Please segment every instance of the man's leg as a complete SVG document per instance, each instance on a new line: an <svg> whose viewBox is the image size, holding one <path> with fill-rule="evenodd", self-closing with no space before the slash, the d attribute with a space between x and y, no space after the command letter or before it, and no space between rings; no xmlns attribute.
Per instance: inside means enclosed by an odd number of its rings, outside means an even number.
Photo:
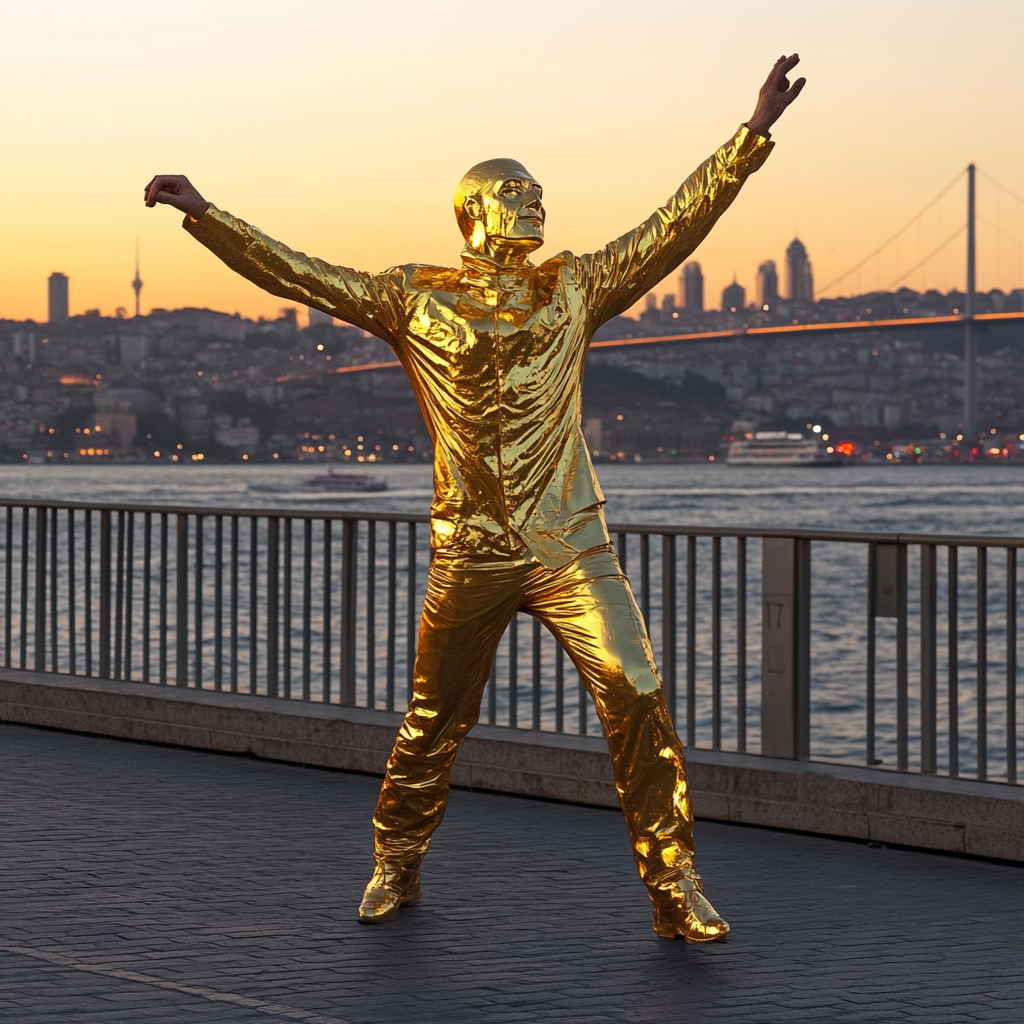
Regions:
<svg viewBox="0 0 1024 1024"><path fill-rule="evenodd" d="M360 919L368 923L393 919L399 905L415 902L419 891L419 865L446 810L451 769L461 740L477 721L482 696L500 638L521 601L520 583L524 574L522 563L478 569L460 567L441 557L436 557L430 569L419 634L413 695L390 758L374 817L376 870L360 908Z"/></svg>
<svg viewBox="0 0 1024 1024"><path fill-rule="evenodd" d="M630 588L610 547L590 551L565 568L536 577L536 585L529 587L524 608L545 622L564 646L593 697L612 756L617 788L630 832L638 868L655 905L655 927L659 934L681 934L695 942L724 938L729 928L704 899L700 880L694 869L693 827L683 747L676 734L664 696L647 633Z"/></svg>

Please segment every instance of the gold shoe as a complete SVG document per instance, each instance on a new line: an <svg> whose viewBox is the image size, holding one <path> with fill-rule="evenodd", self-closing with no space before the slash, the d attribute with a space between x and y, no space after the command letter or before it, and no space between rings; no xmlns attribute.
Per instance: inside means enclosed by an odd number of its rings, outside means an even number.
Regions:
<svg viewBox="0 0 1024 1024"><path fill-rule="evenodd" d="M394 864L378 863L365 891L358 912L359 922L366 924L377 924L389 922L397 916L399 907L413 905L419 901L421 894L420 872L418 868L409 868Z"/></svg>
<svg viewBox="0 0 1024 1024"><path fill-rule="evenodd" d="M707 943L726 940L730 931L729 925L716 911L704 895L701 877L693 873L679 878L651 892L651 898L654 905L654 930L660 936L666 938L682 937L690 943Z"/></svg>

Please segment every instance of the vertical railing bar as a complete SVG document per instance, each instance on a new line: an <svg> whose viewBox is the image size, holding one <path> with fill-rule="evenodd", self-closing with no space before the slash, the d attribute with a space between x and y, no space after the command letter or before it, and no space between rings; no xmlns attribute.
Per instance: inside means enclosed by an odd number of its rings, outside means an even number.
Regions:
<svg viewBox="0 0 1024 1024"><path fill-rule="evenodd" d="M12 647L13 599L13 522L14 507L8 504L6 512L5 555L5 608L4 612L5 630L4 663L5 667L11 667Z"/></svg>
<svg viewBox="0 0 1024 1024"><path fill-rule="evenodd" d="M951 778L959 777L959 647L958 546L949 545L947 551L948 560L947 565L948 605L947 611L948 633L948 742L949 774Z"/></svg>
<svg viewBox="0 0 1024 1024"><path fill-rule="evenodd" d="M160 571L158 604L159 608L159 620L158 624L159 638L158 656L159 664L159 680L161 685L168 685L168 595L169 573L169 514L163 511L160 515Z"/></svg>
<svg viewBox="0 0 1024 1024"><path fill-rule="evenodd" d="M645 533L640 535L641 594L641 611L646 627L650 633L650 607L651 589L650 566L650 535Z"/></svg>
<svg viewBox="0 0 1024 1024"><path fill-rule="evenodd" d="M83 591L85 626L85 642L86 676L91 677L93 672L93 529L92 510L86 510L84 519L83 552Z"/></svg>
<svg viewBox="0 0 1024 1024"><path fill-rule="evenodd" d="M248 620L249 642L249 694L258 693L258 516L254 514L249 517L250 525L249 566L249 613Z"/></svg>
<svg viewBox="0 0 1024 1024"><path fill-rule="evenodd" d="M712 540L712 745L715 750L721 750L722 716L721 673L721 606L722 602L721 591L721 536L715 536Z"/></svg>
<svg viewBox="0 0 1024 1024"><path fill-rule="evenodd" d="M376 707L376 545L376 521L370 518L367 522L366 543L365 649L366 689L366 706L372 709Z"/></svg>
<svg viewBox="0 0 1024 1024"><path fill-rule="evenodd" d="M266 695L276 699L279 695L279 648L280 542L280 517L272 515L267 517L266 570Z"/></svg>
<svg viewBox="0 0 1024 1024"><path fill-rule="evenodd" d="M340 671L339 702L347 707L356 704L356 612L358 569L358 543L359 521L346 518L342 524L341 626L340 647Z"/></svg>
<svg viewBox="0 0 1024 1024"><path fill-rule="evenodd" d="M1006 735L1007 781L1012 784L1017 782L1017 584L1017 548L1006 548L1007 565L1006 620Z"/></svg>
<svg viewBox="0 0 1024 1024"><path fill-rule="evenodd" d="M937 708L936 632L937 628L936 600L937 596L937 547L932 544L921 544L920 550L921 593L920 598L920 631L921 653L920 659L921 681L920 709L921 717L921 773L935 774L937 770Z"/></svg>
<svg viewBox="0 0 1024 1024"><path fill-rule="evenodd" d="M508 724L510 728L518 728L518 615L514 613L508 628L509 653L508 657L509 669L509 697Z"/></svg>
<svg viewBox="0 0 1024 1024"><path fill-rule="evenodd" d="M20 669L28 668L27 661L28 626L29 592L28 580L29 520L29 508L23 506L21 510L21 543L20 578L21 598L19 608L20 652Z"/></svg>
<svg viewBox="0 0 1024 1024"><path fill-rule="evenodd" d="M331 561L332 521L325 518L324 523L323 550L323 594L322 601L323 623L323 643L322 647L323 661L322 686L322 703L330 703L331 660Z"/></svg>
<svg viewBox="0 0 1024 1024"><path fill-rule="evenodd" d="M307 518L303 520L303 619L302 642L302 700L309 701L311 696L312 602L312 520Z"/></svg>
<svg viewBox="0 0 1024 1024"><path fill-rule="evenodd" d="M578 705L578 716L577 731L579 735L587 735L588 731L588 718L587 701L588 693L582 675L578 673L577 693Z"/></svg>
<svg viewBox="0 0 1024 1024"><path fill-rule="evenodd" d="M866 740L865 760L868 765L877 764L876 753L876 621L877 599L877 546L873 541L867 545L868 557L866 660L865 736Z"/></svg>
<svg viewBox="0 0 1024 1024"><path fill-rule="evenodd" d="M59 629L59 620L58 613L59 609L58 590L59 581L58 568L58 509L54 506L50 511L49 541L50 547L50 626L51 672L57 673L59 669L59 651L58 647Z"/></svg>
<svg viewBox="0 0 1024 1024"><path fill-rule="evenodd" d="M100 678L110 678L111 632L111 515L110 509L103 509L100 515L99 592L99 605L98 670Z"/></svg>
<svg viewBox="0 0 1024 1024"><path fill-rule="evenodd" d="M194 600L194 680L196 689L203 689L204 606L203 596L204 578L205 532L204 534L205 516L198 513L195 517L195 546L194 567L195 571Z"/></svg>
<svg viewBox="0 0 1024 1024"><path fill-rule="evenodd" d="M694 747L696 740L696 585L697 537L690 534L687 538L687 598L686 627L687 633L686 682L687 744Z"/></svg>
<svg viewBox="0 0 1024 1024"><path fill-rule="evenodd" d="M624 532L618 532L616 536L617 540L617 557L623 574L626 574L627 570L628 535Z"/></svg>
<svg viewBox="0 0 1024 1024"><path fill-rule="evenodd" d="M146 682L151 682L151 658L152 568L151 564L152 550L152 512L145 512L143 518L144 539L143 544L143 573L142 577L143 587L142 626L143 631L142 644L142 679Z"/></svg>
<svg viewBox="0 0 1024 1024"><path fill-rule="evenodd" d="M533 730L541 729L541 625L539 619L534 618L532 630L532 678L531 682L532 710L531 721Z"/></svg>
<svg viewBox="0 0 1024 1024"><path fill-rule="evenodd" d="M897 715L897 769L906 771L909 761L909 706L907 595L907 545L899 543L897 554L897 599L898 603L897 632L897 675L896 679L897 695L896 711Z"/></svg>
<svg viewBox="0 0 1024 1024"><path fill-rule="evenodd" d="M293 536L294 520L286 517L283 521L284 529L282 607L282 675L283 695L285 699L292 699L292 625L293 615L292 611L293 567Z"/></svg>
<svg viewBox="0 0 1024 1024"><path fill-rule="evenodd" d="M988 659L987 639L988 627L988 598L987 548L978 546L977 551L977 777L978 781L986 781L988 776L987 725L988 710L987 705L987 681Z"/></svg>
<svg viewBox="0 0 1024 1024"><path fill-rule="evenodd" d="M230 526L230 585L229 590L230 614L230 646L229 679L230 692L234 693L238 692L239 671L240 613L240 517L232 514Z"/></svg>
<svg viewBox="0 0 1024 1024"><path fill-rule="evenodd" d="M737 635L736 642L737 672L737 752L746 753L747 745L747 546L745 537L736 537L736 595Z"/></svg>
<svg viewBox="0 0 1024 1024"><path fill-rule="evenodd" d="M46 667L46 617L47 579L46 572L47 550L47 509L37 506L35 529L35 578L33 662L35 671L44 672Z"/></svg>
<svg viewBox="0 0 1024 1024"><path fill-rule="evenodd" d="M216 515L214 521L214 690L223 691L223 515Z"/></svg>
<svg viewBox="0 0 1024 1024"><path fill-rule="evenodd" d="M387 556L387 619L386 642L386 710L394 711L396 665L397 594L397 523L392 521L388 523Z"/></svg>
<svg viewBox="0 0 1024 1024"><path fill-rule="evenodd" d="M175 682L178 687L188 687L188 550L189 540L188 517L186 513L178 512L176 516L176 565L175 588L176 603L175 632L176 645Z"/></svg>
<svg viewBox="0 0 1024 1024"><path fill-rule="evenodd" d="M132 677L133 620L134 560L134 539L135 511L126 511L125 564L123 647L124 652L121 678L129 681Z"/></svg>
<svg viewBox="0 0 1024 1024"><path fill-rule="evenodd" d="M662 672L665 697L673 724L677 721L678 707L677 690L677 560L676 539L674 535L662 535Z"/></svg>
<svg viewBox="0 0 1024 1024"><path fill-rule="evenodd" d="M555 654L555 730L559 733L564 733L564 678L565 674L564 651L556 637Z"/></svg>
<svg viewBox="0 0 1024 1024"><path fill-rule="evenodd" d="M408 525L408 581L407 604L407 661L406 665L407 673L406 700L410 701L413 695L415 663L417 643L417 625L416 578L417 574L416 523L411 521Z"/></svg>
<svg viewBox="0 0 1024 1024"><path fill-rule="evenodd" d="M118 679L122 678L122 667L124 620L124 584L125 576L124 569L125 547L125 510L118 510L116 531L117 535L115 569L115 595L113 608L114 620L114 657L113 678Z"/></svg>
<svg viewBox="0 0 1024 1024"><path fill-rule="evenodd" d="M69 672L72 676L77 674L77 612L76 573L75 510L69 507L67 511L67 538L66 542L68 573L67 587L68 591L68 646Z"/></svg>

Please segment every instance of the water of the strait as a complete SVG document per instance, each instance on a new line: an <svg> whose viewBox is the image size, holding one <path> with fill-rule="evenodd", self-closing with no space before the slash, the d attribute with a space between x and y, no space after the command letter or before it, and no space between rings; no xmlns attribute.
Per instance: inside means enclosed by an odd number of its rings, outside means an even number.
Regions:
<svg viewBox="0 0 1024 1024"><path fill-rule="evenodd" d="M812 469L732 469L719 465L609 465L599 466L610 523L830 529L834 530L1020 536L1024 491L1024 466L853 467ZM386 492L351 495L313 495L302 486L319 469L311 466L0 466L0 494L3 498L246 509L347 510L417 514L428 512L431 493L430 466L379 464L365 469L389 484ZM812 756L863 762L865 752L866 546L859 544L814 542L812 570ZM989 774L996 779L1006 772L1006 556L997 548L988 556L987 709ZM976 768L978 695L976 611L977 562L973 548L960 551L958 726L961 773L971 774ZM711 745L711 541L701 540L697 547L694 733L698 746ZM722 542L722 746L735 748L737 691L735 541ZM750 540L747 555L747 708L749 749L758 750L760 678L760 542ZM895 764L895 620L878 621L877 757L887 765ZM948 766L949 720L945 549L939 549L939 770ZM912 766L918 758L918 549L911 547L909 568L910 756ZM386 531L377 530L374 701L379 707L385 698ZM677 702L680 730L686 735L686 543L680 538L677 554ZM518 626L518 724L528 726L532 719L533 649L529 623ZM662 660L661 541L652 538L647 593L654 653ZM541 648L541 724L553 728L555 647L545 632ZM492 703L485 695L484 714L492 707L498 723L508 722L509 643L506 637L497 660L498 687ZM403 708L406 689L405 596L397 611L398 635L394 661L394 706ZM564 728L575 732L579 722L576 675L565 665ZM627 544L626 570L641 598L640 543L632 537ZM359 704L368 702L366 652L361 638L357 667ZM300 674L302 623L292 617L294 678ZM398 589L405 584L405 535L398 531ZM247 641L242 644L239 688L248 689ZM360 537L360 595L365 591L365 533ZM428 558L420 552L417 587L421 594ZM211 679L213 651L204 649L204 675ZM310 691L316 697L323 682L315 667ZM212 608L212 581L205 581L206 608ZM359 638L366 636L365 611L360 608ZM598 728L592 707L586 715L590 732ZM301 541L295 534L296 574ZM314 594L323 579L315 567Z"/></svg>

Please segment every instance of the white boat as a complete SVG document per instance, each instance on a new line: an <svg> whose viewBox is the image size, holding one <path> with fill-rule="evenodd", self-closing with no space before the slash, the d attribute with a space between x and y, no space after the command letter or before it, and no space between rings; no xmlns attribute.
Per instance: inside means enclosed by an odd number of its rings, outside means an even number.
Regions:
<svg viewBox="0 0 1024 1024"><path fill-rule="evenodd" d="M735 441L731 444L726 459L726 464L733 466L815 466L840 464L838 460L826 452L821 442L798 433L789 433L782 431L762 431Z"/></svg>

